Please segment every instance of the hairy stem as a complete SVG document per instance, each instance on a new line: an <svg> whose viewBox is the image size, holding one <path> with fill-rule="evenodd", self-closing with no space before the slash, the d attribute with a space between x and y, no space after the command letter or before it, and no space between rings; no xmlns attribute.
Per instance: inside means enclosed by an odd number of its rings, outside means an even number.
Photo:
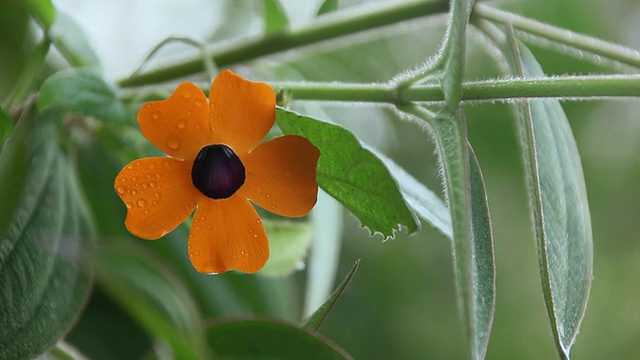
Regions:
<svg viewBox="0 0 640 360"><path fill-rule="evenodd" d="M476 4L473 15L496 23L505 24L511 24L515 30L543 38L552 42L571 47L577 50L584 51L624 64L636 67L640 67L640 52L615 43L609 42L593 37L567 30L526 18L482 4Z"/></svg>

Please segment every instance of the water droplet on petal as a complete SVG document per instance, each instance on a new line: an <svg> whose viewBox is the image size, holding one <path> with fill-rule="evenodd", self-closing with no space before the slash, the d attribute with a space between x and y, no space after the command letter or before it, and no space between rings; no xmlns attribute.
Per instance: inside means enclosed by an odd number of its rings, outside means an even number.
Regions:
<svg viewBox="0 0 640 360"><path fill-rule="evenodd" d="M149 214L149 210L147 209L146 209L143 211L144 215L148 215Z"/></svg>
<svg viewBox="0 0 640 360"><path fill-rule="evenodd" d="M257 219L256 222L257 224L261 224L263 222L259 219Z"/></svg>
<svg viewBox="0 0 640 360"><path fill-rule="evenodd" d="M161 197L161 193L159 192L155 192L154 195L155 198L159 198Z"/></svg>
<svg viewBox="0 0 640 360"><path fill-rule="evenodd" d="M166 142L167 147L173 150L176 150L180 148L181 143L180 139L176 137L170 136L171 137L167 137Z"/></svg>
<svg viewBox="0 0 640 360"><path fill-rule="evenodd" d="M191 97L192 94L191 91L185 91L182 93L182 97L186 99L190 97Z"/></svg>
<svg viewBox="0 0 640 360"><path fill-rule="evenodd" d="M120 186L117 188L117 192L121 195L124 195L126 192L126 188L124 186Z"/></svg>
<svg viewBox="0 0 640 360"><path fill-rule="evenodd" d="M152 113L152 118L157 120L160 116L161 115L159 111L156 111Z"/></svg>
<svg viewBox="0 0 640 360"><path fill-rule="evenodd" d="M153 188L157 185L156 184L154 181L150 181L152 182L149 182L149 186L152 188Z"/></svg>
<svg viewBox="0 0 640 360"><path fill-rule="evenodd" d="M133 204L130 202L126 202L126 206L128 209L132 209L133 208Z"/></svg>
<svg viewBox="0 0 640 360"><path fill-rule="evenodd" d="M136 190L131 190L131 195L136 196L138 193Z"/></svg>
<svg viewBox="0 0 640 360"><path fill-rule="evenodd" d="M178 129L182 130L183 129L186 127L186 123L184 119L180 119L177 123L177 125Z"/></svg>
<svg viewBox="0 0 640 360"><path fill-rule="evenodd" d="M145 207L147 203L146 200L142 199L140 199L137 201L137 205L140 207Z"/></svg>
<svg viewBox="0 0 640 360"><path fill-rule="evenodd" d="M201 107L203 105L203 101L201 99L197 99L196 101L195 99L195 104L197 107Z"/></svg>

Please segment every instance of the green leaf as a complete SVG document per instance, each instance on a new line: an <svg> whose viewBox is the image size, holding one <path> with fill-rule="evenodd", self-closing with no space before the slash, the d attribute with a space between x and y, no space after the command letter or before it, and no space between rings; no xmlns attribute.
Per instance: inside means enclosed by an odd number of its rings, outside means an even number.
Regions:
<svg viewBox="0 0 640 360"><path fill-rule="evenodd" d="M305 222L295 222L287 220L265 220L263 222L269 240L270 256L264 268L260 270L259 274L271 276L286 276L296 269L305 257L311 242L311 227L309 223Z"/></svg>
<svg viewBox="0 0 640 360"><path fill-rule="evenodd" d="M199 359L208 358L205 338L201 328L201 321L199 312L189 291L182 281L165 262L155 257L153 253L143 248L135 239L127 237L120 240L110 239L108 244L97 255L95 259L97 277L99 285L151 334L165 341L172 349L177 359Z"/></svg>
<svg viewBox="0 0 640 360"><path fill-rule="evenodd" d="M32 15L42 24L43 28L48 29L54 22L56 18L56 10L51 1L49 0L27 0L27 4Z"/></svg>
<svg viewBox="0 0 640 360"><path fill-rule="evenodd" d="M277 0L263 0L264 12L264 16L266 29L266 33L271 33L287 29L288 25L288 19L286 14L279 1Z"/></svg>
<svg viewBox="0 0 640 360"><path fill-rule="evenodd" d="M478 162L467 139L466 122L462 110L452 114L444 110L434 117L422 109L413 108L412 113L430 124L436 139L438 153L442 166L446 193L450 210L453 229L453 258L459 307L469 347L470 358L474 360L485 358L495 307L495 269L493 249L492 231L484 183Z"/></svg>
<svg viewBox="0 0 640 360"><path fill-rule="evenodd" d="M360 260L357 260L349 273L342 282L322 305L305 321L304 326L314 330L317 333L323 323L333 307L342 295L353 278L360 264Z"/></svg>
<svg viewBox="0 0 640 360"><path fill-rule="evenodd" d="M315 333L308 329L274 319L243 319L223 321L214 324L207 330L209 343L220 359L287 359L296 360L300 359L313 360L352 359L352 357L343 350L319 334Z"/></svg>
<svg viewBox="0 0 640 360"><path fill-rule="evenodd" d="M37 103L39 111L55 106L62 106L70 110L107 121L126 121L127 111L113 87L106 83L97 72L87 69L68 69L52 75L42 85Z"/></svg>
<svg viewBox="0 0 640 360"><path fill-rule="evenodd" d="M0 108L0 151L2 150L4 143L10 136L12 132L13 128L13 122L4 109Z"/></svg>
<svg viewBox="0 0 640 360"><path fill-rule="evenodd" d="M50 347L63 335L79 312L85 300L89 286L88 256L91 252L93 233L87 210L79 193L74 171L67 160L58 150L56 126L61 120L62 115L54 111L36 115L33 111L19 121L12 136L0 155L0 271L0 345L0 358L31 358L43 352Z"/></svg>
<svg viewBox="0 0 640 360"><path fill-rule="evenodd" d="M325 0L320 7L317 13L318 16L332 12L338 9L338 0Z"/></svg>
<svg viewBox="0 0 640 360"><path fill-rule="evenodd" d="M562 358L569 359L570 350L575 340L586 309L592 278L593 256L592 234L586 188L578 150L568 121L558 101L551 100L533 100L516 104L521 146L524 154L527 185L533 214L534 230L538 250L539 264L545 301L556 345ZM511 46L514 65L524 77L539 77L545 75L531 52L520 42L515 46Z"/></svg>
<svg viewBox="0 0 640 360"><path fill-rule="evenodd" d="M426 187L393 161L389 158L382 154L374 152L383 162L397 181L403 196L408 205L423 219L430 223L432 226L450 239L453 239L453 231L451 223L451 217L448 209L440 198L432 191Z"/></svg>
<svg viewBox="0 0 640 360"><path fill-rule="evenodd" d="M74 19L62 12L58 12L55 21L50 27L48 35L50 39L66 60L74 67L92 67L98 69L100 66L100 61L86 36L84 31L81 27Z"/></svg>
<svg viewBox="0 0 640 360"><path fill-rule="evenodd" d="M26 98L30 91L33 91L35 86L34 84L40 74L50 47L50 43L47 39L43 39L40 43L37 44L28 58L14 86L8 96L4 99L3 104L7 109L11 108L17 101L21 101Z"/></svg>
<svg viewBox="0 0 640 360"><path fill-rule="evenodd" d="M411 234L418 229L418 222L405 203L394 179L381 161L361 144L351 132L337 125L328 123L292 112L278 107L276 118L276 122L285 134L293 134L305 137L321 151L317 169L317 177L319 186L349 209L372 233L380 232L386 238L394 236L394 232L402 225L406 226Z"/></svg>

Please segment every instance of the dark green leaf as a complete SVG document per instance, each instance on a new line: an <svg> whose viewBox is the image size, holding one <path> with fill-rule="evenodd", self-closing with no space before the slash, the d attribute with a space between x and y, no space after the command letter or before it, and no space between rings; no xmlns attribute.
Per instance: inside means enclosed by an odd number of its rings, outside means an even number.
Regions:
<svg viewBox="0 0 640 360"><path fill-rule="evenodd" d="M285 359L297 360L301 359L312 360L353 359L346 352L322 336L307 329L277 320L259 319L244 319L240 320L232 320L215 323L208 330L208 336L209 342L215 353L222 359Z"/></svg>
<svg viewBox="0 0 640 360"><path fill-rule="evenodd" d="M360 219L363 225L367 227L374 233L378 232L387 237L392 237L401 224L406 226L411 234L418 229L418 223L404 201L395 181L382 162L368 150L364 148L357 138L349 131L337 125L328 123L279 108L275 120L285 134L296 134L309 139L321 152L317 170L318 185L336 199Z"/></svg>
<svg viewBox="0 0 640 360"><path fill-rule="evenodd" d="M4 143L10 136L12 132L13 128L13 123L11 119L8 115L4 110L5 109L0 108L0 151L2 150Z"/></svg>
<svg viewBox="0 0 640 360"><path fill-rule="evenodd" d="M264 268L260 270L259 274L271 276L286 276L299 267L307 253L311 240L311 227L309 223L305 222L296 222L284 220L278 221L265 219L263 223L269 240L270 256Z"/></svg>
<svg viewBox="0 0 640 360"><path fill-rule="evenodd" d="M107 121L126 121L127 112L114 89L102 79L97 72L87 69L71 69L69 70L61 71L49 77L42 85L37 103L39 110L43 110L55 106L62 106L70 110Z"/></svg>
<svg viewBox="0 0 640 360"><path fill-rule="evenodd" d="M285 30L288 26L288 21L287 16L279 1L277 0L263 0L265 25L267 34L270 33Z"/></svg>
<svg viewBox="0 0 640 360"><path fill-rule="evenodd" d="M90 253L93 235L87 210L79 193L74 171L58 149L56 127L61 120L61 114L52 112L40 115L32 113L21 119L0 156L0 219L0 314L0 358L31 358L41 353L54 344L64 333L76 316L85 300L89 284L88 257Z"/></svg>
<svg viewBox="0 0 640 360"><path fill-rule="evenodd" d="M62 12L58 12L55 21L51 26L49 30L49 38L67 61L74 67L87 67L100 68L100 61L86 36L84 31L74 19Z"/></svg>
<svg viewBox="0 0 640 360"><path fill-rule="evenodd" d="M344 292L355 274L359 266L360 260L357 260L354 264L351 270L344 280L317 310L305 321L304 326L305 326L317 332L335 304Z"/></svg>
<svg viewBox="0 0 640 360"><path fill-rule="evenodd" d="M525 161L527 184L533 214L534 228L538 249L539 263L545 301L558 351L562 357L568 359L571 347L575 340L586 309L592 278L593 254L590 215L584 178L577 146L567 119L558 100L533 100L517 104L516 109ZM536 78L545 75L533 55L524 45L517 43L512 49L513 63L522 76Z"/></svg>
<svg viewBox="0 0 640 360"><path fill-rule="evenodd" d="M188 289L180 278L162 261L138 244L136 239L126 238L120 240L110 239L108 246L105 246L95 259L97 279L101 287L140 323L147 331L170 345L176 357L180 359L197 359L208 358L204 335L201 330L200 315Z"/></svg>
<svg viewBox="0 0 640 360"><path fill-rule="evenodd" d="M21 72L13 88L2 104L7 108L11 108L16 102L24 100L31 91L34 91L34 83L40 74L51 44L47 39L43 39L33 50L33 51L26 60Z"/></svg>
<svg viewBox="0 0 640 360"><path fill-rule="evenodd" d="M469 348L470 358L474 360L483 359L486 353L493 319L495 300L495 272L492 233L485 188L479 165L467 139L466 121L461 110L453 114L443 110L434 118L427 112L415 109L414 114L427 121L433 129L437 145L437 150L442 164L445 188L451 215L453 230L453 253L458 301Z"/></svg>
<svg viewBox="0 0 640 360"><path fill-rule="evenodd" d="M318 16L321 15L329 13L334 11L337 10L338 6L338 0L325 0L320 7L317 13Z"/></svg>
<svg viewBox="0 0 640 360"><path fill-rule="evenodd" d="M54 22L56 18L56 10L52 4L51 0L27 0L28 7L33 16L40 22L45 29L48 29Z"/></svg>

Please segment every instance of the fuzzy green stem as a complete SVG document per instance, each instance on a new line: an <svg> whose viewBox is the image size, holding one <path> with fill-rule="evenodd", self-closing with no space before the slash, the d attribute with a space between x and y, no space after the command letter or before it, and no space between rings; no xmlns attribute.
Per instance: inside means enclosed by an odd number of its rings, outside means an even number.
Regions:
<svg viewBox="0 0 640 360"><path fill-rule="evenodd" d="M584 100L596 98L627 97L640 97L640 75L631 74L627 75L594 75L549 77L533 79L514 78L510 79L494 79L482 81L464 82L462 101L486 102L528 98L553 98L563 100ZM436 84L414 86L400 90L385 84L308 83L271 83L277 91L289 91L293 99L298 100L332 101L341 102L365 102L399 104L413 102L435 102L444 101L444 97L440 86Z"/></svg>
<svg viewBox="0 0 640 360"><path fill-rule="evenodd" d="M476 4L473 15L494 22L502 24L510 24L517 30L546 39L553 42L571 47L575 49L588 52L617 62L635 67L640 67L640 53L636 50L628 48L622 45L609 42L593 37L581 34L526 18L482 4Z"/></svg>
<svg viewBox="0 0 640 360"><path fill-rule="evenodd" d="M308 45L363 31L369 30L425 16L447 12L449 1L441 0L420 0L411 2L390 4L377 7L373 11L370 5L351 11L347 10L321 17L302 28L274 33L260 38L236 44L218 51L214 51L211 56L214 63L220 68L299 47ZM201 57L193 57L182 62L140 74L136 74L119 82L120 87L132 87L162 82L194 74L203 70L204 65Z"/></svg>

